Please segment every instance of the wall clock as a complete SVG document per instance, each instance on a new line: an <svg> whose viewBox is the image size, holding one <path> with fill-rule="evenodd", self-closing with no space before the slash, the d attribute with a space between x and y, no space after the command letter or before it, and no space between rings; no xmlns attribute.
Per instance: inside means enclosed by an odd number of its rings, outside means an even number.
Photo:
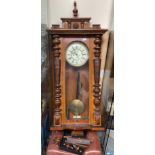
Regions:
<svg viewBox="0 0 155 155"><path fill-rule="evenodd" d="M50 71L51 101L50 106L51 116L51 130L62 130L66 129L75 130L101 130L103 129L101 109L101 90L99 82L100 76L100 67L101 61L100 57L101 41L101 36L108 30L104 29L101 29L100 25L95 24L91 26L90 22L91 18L82 18L78 17L78 11L76 6L76 2L74 2L73 18L61 18L62 22L62 27L59 25L53 25L48 31L49 44L50 66Z"/></svg>

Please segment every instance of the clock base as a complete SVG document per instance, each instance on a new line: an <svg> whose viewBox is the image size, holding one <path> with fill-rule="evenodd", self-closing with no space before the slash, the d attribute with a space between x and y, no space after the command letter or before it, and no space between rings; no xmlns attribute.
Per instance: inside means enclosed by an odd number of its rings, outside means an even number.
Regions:
<svg viewBox="0 0 155 155"><path fill-rule="evenodd" d="M71 134L72 137L84 137L84 131L76 130L78 131L72 131Z"/></svg>
<svg viewBox="0 0 155 155"><path fill-rule="evenodd" d="M63 126L56 126L58 127L54 126L51 126L50 129L52 131L57 131L70 130L77 131L81 130L92 131L103 131L107 130L103 127L87 126L89 125L85 126L80 125L76 126L69 125L65 125Z"/></svg>

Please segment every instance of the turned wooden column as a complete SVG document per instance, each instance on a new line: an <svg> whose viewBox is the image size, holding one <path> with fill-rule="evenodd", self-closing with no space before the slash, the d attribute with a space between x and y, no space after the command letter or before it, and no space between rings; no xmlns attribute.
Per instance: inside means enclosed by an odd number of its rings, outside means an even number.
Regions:
<svg viewBox="0 0 155 155"><path fill-rule="evenodd" d="M99 83L100 77L100 71L101 61L100 57L101 51L100 52L101 48L101 37L100 35L96 35L94 42L95 45L94 50L94 125L97 126L101 125L101 110L100 112L101 108L101 90L100 86L101 87Z"/></svg>
<svg viewBox="0 0 155 155"><path fill-rule="evenodd" d="M60 53L60 49L59 45L60 45L59 35L53 35L53 44L54 60L54 84L55 88L54 86L55 99L54 97L55 103L54 118L54 126L60 126L61 124L61 108L60 110L61 102L61 91L60 78L61 66Z"/></svg>

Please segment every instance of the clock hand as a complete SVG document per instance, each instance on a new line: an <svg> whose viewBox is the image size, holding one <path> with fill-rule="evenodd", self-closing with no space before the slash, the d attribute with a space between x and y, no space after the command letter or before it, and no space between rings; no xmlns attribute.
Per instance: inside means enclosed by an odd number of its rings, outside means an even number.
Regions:
<svg viewBox="0 0 155 155"><path fill-rule="evenodd" d="M73 46L72 48L74 52L76 50Z"/></svg>

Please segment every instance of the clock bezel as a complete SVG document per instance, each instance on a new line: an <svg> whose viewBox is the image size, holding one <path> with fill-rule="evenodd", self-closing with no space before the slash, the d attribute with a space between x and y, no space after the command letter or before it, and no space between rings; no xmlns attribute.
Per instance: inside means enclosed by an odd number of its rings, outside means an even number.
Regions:
<svg viewBox="0 0 155 155"><path fill-rule="evenodd" d="M76 68L84 66L89 60L89 49L85 43L81 41L77 40L75 41L73 41L69 43L65 50L65 59L68 64L74 67L78 67ZM67 60L67 56L66 55L69 47L73 44L74 44L77 43L82 44L85 48L86 49L87 49L88 58L87 59L83 64L79 65L75 65L71 63Z"/></svg>

